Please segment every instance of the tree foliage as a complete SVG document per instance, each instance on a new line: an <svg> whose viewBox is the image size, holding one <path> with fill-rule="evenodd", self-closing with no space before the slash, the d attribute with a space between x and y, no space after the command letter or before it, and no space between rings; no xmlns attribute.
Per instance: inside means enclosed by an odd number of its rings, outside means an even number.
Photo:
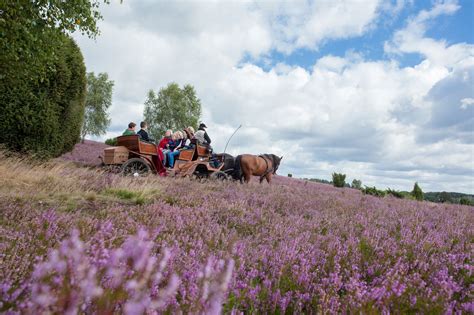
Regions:
<svg viewBox="0 0 474 315"><path fill-rule="evenodd" d="M359 191L362 187L362 183L361 180L353 179L351 186L351 187L355 189L359 189Z"/></svg>
<svg viewBox="0 0 474 315"><path fill-rule="evenodd" d="M422 201L424 198L422 190L419 186L417 182L415 182L414 187L411 193L413 197L417 200Z"/></svg>
<svg viewBox="0 0 474 315"><path fill-rule="evenodd" d="M82 55L77 45L68 37L67 33L78 31L92 37L98 34L96 21L101 18L98 8L101 1L95 0L73 1L14 0L1 2L0 13L0 104L2 104L2 115L0 115L0 123L5 131L0 136L0 142L15 150L36 152L43 156L55 156L70 149L78 141L84 112L85 90L85 68Z"/></svg>
<svg viewBox="0 0 474 315"><path fill-rule="evenodd" d="M361 191L365 194L371 195L379 197L384 197L386 194L386 192L382 190L378 190L375 186L373 187L365 186L365 188Z"/></svg>
<svg viewBox="0 0 474 315"><path fill-rule="evenodd" d="M2 1L2 6L0 12L0 42L1 60L0 67L5 68L17 68L16 73L9 73L10 76L15 74L19 77L35 73L35 78L44 81L48 75L48 69L57 57L55 46L60 42L63 35L77 31L93 38L98 34L97 21L102 18L99 8L101 1L95 0L74 1L26 0L12 0L10 1Z"/></svg>
<svg viewBox="0 0 474 315"><path fill-rule="evenodd" d="M83 127L82 125L81 135L83 142L86 135L92 135L99 136L105 134L107 129L110 124L110 119L108 113L108 109L112 103L112 93L114 82L108 79L107 73L99 73L96 77L93 72L87 73L87 91Z"/></svg>
<svg viewBox="0 0 474 315"><path fill-rule="evenodd" d="M403 192L388 188L386 191L386 194L391 195L394 197L402 199L406 197L405 196Z"/></svg>
<svg viewBox="0 0 474 315"><path fill-rule="evenodd" d="M149 126L148 130L151 137L155 139L161 138L167 129L180 130L191 125L196 129L201 113L201 103L196 94L194 87L188 84L180 88L177 83L171 83L165 88L161 88L157 95L153 90L149 91L147 98L145 102L144 117Z"/></svg>
<svg viewBox="0 0 474 315"><path fill-rule="evenodd" d="M438 202L445 203L451 203L453 199L449 193L445 191L444 191L440 193L438 198Z"/></svg>
<svg viewBox="0 0 474 315"><path fill-rule="evenodd" d="M55 57L54 62L48 63L46 74L33 71L26 76L8 76L16 69L8 67L4 77L0 78L0 102L2 106L2 115L0 115L0 124L7 132L0 133L0 142L6 144L8 148L18 151L34 152L44 157L55 156L72 149L79 139L83 119L85 96L85 67L82 55L79 48L72 39L62 34L53 49Z"/></svg>
<svg viewBox="0 0 474 315"><path fill-rule="evenodd" d="M334 187L343 187L345 186L345 182L346 174L337 173L333 173L332 175L332 179Z"/></svg>
<svg viewBox="0 0 474 315"><path fill-rule="evenodd" d="M116 146L117 144L117 139L115 138L110 138L105 140L105 144L112 146Z"/></svg>

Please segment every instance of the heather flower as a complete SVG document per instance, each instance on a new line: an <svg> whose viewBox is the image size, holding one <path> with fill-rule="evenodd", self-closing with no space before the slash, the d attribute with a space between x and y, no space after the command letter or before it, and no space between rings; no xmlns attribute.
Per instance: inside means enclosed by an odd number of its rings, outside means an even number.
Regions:
<svg viewBox="0 0 474 315"><path fill-rule="evenodd" d="M55 186L49 180L38 186L43 204L38 203L33 189L24 197L25 187L9 187L7 199L1 199L0 242L0 312L117 313L137 314L146 313L293 313L396 313L419 312L468 313L473 311L472 296L473 251L472 247L474 212L472 207L367 196L354 189L336 189L332 186L276 177L272 186L255 184L241 185L230 182L201 182L152 176L132 180L81 168L59 168L29 170L60 180ZM108 187L147 194L147 203L137 205L131 200L116 198L103 192ZM65 209L63 197L73 193L77 207ZM93 192L97 198L81 199L81 192ZM15 177L23 168L16 167ZM69 236L67 231L77 229Z"/></svg>
<svg viewBox="0 0 474 315"><path fill-rule="evenodd" d="M79 238L78 230L73 230L70 237L62 241L58 249L51 250L44 261L36 265L30 280L29 298L26 305L18 307L26 311L53 312L69 314L76 314L83 311L92 312L100 311L102 306L111 307L113 311L120 307L125 314L141 314L145 312L161 310L165 309L169 301L175 297L180 281L176 274L166 275L165 270L170 257L170 253L165 247L160 258L152 252L154 245L148 238L148 233L141 229L136 236L130 236L120 248L110 249L110 256L105 264L92 255L86 253L91 251ZM11 293L11 283L2 283L2 302L13 301L19 296L19 288ZM116 297L118 292L126 292L125 298Z"/></svg>

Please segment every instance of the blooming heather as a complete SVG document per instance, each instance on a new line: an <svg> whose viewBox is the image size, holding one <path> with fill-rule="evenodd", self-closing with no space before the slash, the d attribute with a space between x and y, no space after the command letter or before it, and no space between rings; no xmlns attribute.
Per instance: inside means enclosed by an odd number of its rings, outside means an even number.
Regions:
<svg viewBox="0 0 474 315"><path fill-rule="evenodd" d="M84 143L77 143L72 151L64 154L58 159L75 162L87 165L100 165L101 163L99 156L103 156L103 150L109 146L106 144L88 140L85 140Z"/></svg>
<svg viewBox="0 0 474 315"><path fill-rule="evenodd" d="M37 179L25 175L27 166L2 168L3 159L0 168L6 175L10 189L1 188L0 253L0 312L104 313L116 312L132 314L171 312L196 313L390 313L470 313L474 311L473 243L474 207L368 196L349 188L338 189L327 185L276 176L273 185L242 185L232 182L201 182L152 176L145 178L125 178L88 169L71 167L33 168L27 171L50 179L43 185L29 185Z"/></svg>

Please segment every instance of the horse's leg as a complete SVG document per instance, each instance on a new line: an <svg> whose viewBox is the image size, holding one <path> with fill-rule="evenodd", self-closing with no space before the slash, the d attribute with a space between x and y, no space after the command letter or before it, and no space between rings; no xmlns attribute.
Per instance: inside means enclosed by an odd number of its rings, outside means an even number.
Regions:
<svg viewBox="0 0 474 315"><path fill-rule="evenodd" d="M259 180L260 184L262 183L265 177L261 176ZM268 179L267 180L268 182Z"/></svg>
<svg viewBox="0 0 474 315"><path fill-rule="evenodd" d="M271 184L271 178L272 178L271 174L267 174L265 177L266 179L268 184Z"/></svg>
<svg viewBox="0 0 474 315"><path fill-rule="evenodd" d="M245 183L248 183L250 179L251 175L251 169L250 171L249 166L243 163L241 163L242 177L244 179Z"/></svg>
<svg viewBox="0 0 474 315"><path fill-rule="evenodd" d="M250 173L246 173L245 176L245 182L248 183L250 182L251 178L251 174Z"/></svg>

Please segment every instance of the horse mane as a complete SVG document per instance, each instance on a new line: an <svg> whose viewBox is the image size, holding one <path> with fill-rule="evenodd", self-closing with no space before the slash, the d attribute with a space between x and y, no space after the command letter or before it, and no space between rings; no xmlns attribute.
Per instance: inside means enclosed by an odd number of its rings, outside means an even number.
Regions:
<svg viewBox="0 0 474 315"><path fill-rule="evenodd" d="M271 155L273 159L272 161L274 166L277 164L277 160L279 159L278 156L274 155L276 154L271 154Z"/></svg>

